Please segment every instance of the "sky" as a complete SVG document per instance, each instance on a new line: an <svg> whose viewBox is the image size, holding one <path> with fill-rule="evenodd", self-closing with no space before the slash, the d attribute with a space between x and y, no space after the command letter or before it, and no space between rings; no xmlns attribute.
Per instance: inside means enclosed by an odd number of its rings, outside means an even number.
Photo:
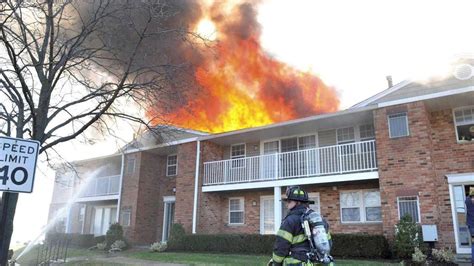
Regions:
<svg viewBox="0 0 474 266"><path fill-rule="evenodd" d="M262 26L262 44L266 51L276 58L302 70L310 71L320 76L325 83L336 88L341 100L341 109L347 108L387 88L386 75L392 75L395 84L407 79L424 80L428 76L446 74L449 61L461 55L474 54L474 35L472 15L474 8L474 1L371 1L367 0L349 1L334 0L328 1L304 0L267 0L260 3L258 19ZM34 237L46 223L54 178L54 172L40 163L33 194L21 194L15 222L15 230L12 243L25 241ZM116 140L110 138L92 145L87 145L77 142L58 147L68 160L76 160L109 154L115 151L119 145ZM122 127L124 140L133 138L133 130Z"/></svg>

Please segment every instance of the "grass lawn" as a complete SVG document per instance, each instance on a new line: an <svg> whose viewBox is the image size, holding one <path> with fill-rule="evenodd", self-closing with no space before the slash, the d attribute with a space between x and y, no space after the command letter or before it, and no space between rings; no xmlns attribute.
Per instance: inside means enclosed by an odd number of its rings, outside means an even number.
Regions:
<svg viewBox="0 0 474 266"><path fill-rule="evenodd" d="M253 255L241 255L219 254L189 253L178 253L172 252L156 253L152 253L148 251L139 251L135 252L124 252L123 254L131 258L164 262L197 265L266 265L270 258L270 256ZM336 265L399 265L398 263L386 262L355 260L336 260Z"/></svg>

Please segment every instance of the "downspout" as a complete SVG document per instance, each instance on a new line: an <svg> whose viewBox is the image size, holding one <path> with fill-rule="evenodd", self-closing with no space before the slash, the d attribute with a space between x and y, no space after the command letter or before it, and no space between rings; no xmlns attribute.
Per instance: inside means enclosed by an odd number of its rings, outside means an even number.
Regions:
<svg viewBox="0 0 474 266"><path fill-rule="evenodd" d="M194 197L193 213L192 228L192 234L196 234L197 217L198 197L198 192L199 172L200 152L200 140L197 140L196 160L195 173L195 178Z"/></svg>
<svg viewBox="0 0 474 266"><path fill-rule="evenodd" d="M121 168L120 178L119 187L119 195L117 207L116 221L117 223L119 222L120 212L121 206L120 208L122 192L123 179L125 160L125 154L122 150L121 163L122 163Z"/></svg>

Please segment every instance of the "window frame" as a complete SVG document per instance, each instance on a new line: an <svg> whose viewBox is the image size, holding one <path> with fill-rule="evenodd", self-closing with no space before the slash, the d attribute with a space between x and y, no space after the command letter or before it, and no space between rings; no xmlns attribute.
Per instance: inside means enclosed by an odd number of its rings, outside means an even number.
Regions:
<svg viewBox="0 0 474 266"><path fill-rule="evenodd" d="M408 112L398 112L400 113L389 114L387 115L387 119L389 134L389 138L392 139L407 137L411 136L410 135L409 125L408 116ZM398 136L392 136L391 128L390 123L390 119L395 116L399 116L397 115L402 115L405 117L406 127L407 130L406 135Z"/></svg>
<svg viewBox="0 0 474 266"><path fill-rule="evenodd" d="M365 141L374 140L375 138L375 128L374 124L367 123L369 124L362 124L358 126L359 134L360 141ZM373 132L373 136L369 137L364 137L360 136L363 134L361 134L362 132L361 128L364 127L368 127L366 126L371 126L373 131L371 132Z"/></svg>
<svg viewBox="0 0 474 266"><path fill-rule="evenodd" d="M172 154L167 156L166 171L166 176L168 177L173 176L177 176L178 172L178 159L177 154ZM176 157L176 164L169 164L169 158L172 157ZM176 169L176 170L175 174L170 174L169 172L169 168L171 167L175 167Z"/></svg>
<svg viewBox="0 0 474 266"><path fill-rule="evenodd" d="M366 212L366 207L378 207L376 206L365 206L364 199L364 193L367 192L379 192L380 201L381 201L380 190L376 189L361 189L357 190L346 190L340 191L339 196L340 216L340 220L341 224L374 224L381 223L383 222L382 215L380 216L381 220L379 221L367 221ZM343 215L342 210L345 208L352 208L350 207L343 207L343 205L341 201L342 200L342 196L340 196L344 193L350 193L353 192L358 192L359 195L360 205L358 206L360 219L359 221L343 221ZM378 206L382 211L382 207L380 202L380 206Z"/></svg>
<svg viewBox="0 0 474 266"><path fill-rule="evenodd" d="M126 169L126 173L127 175L131 175L135 173L136 165L136 158L128 158L127 161ZM133 165L134 166L130 167L130 164L133 160Z"/></svg>
<svg viewBox="0 0 474 266"><path fill-rule="evenodd" d="M356 137L356 130L354 126L350 126L346 127L338 128L336 130L336 141L337 145L347 144L351 143L355 143L357 138ZM352 129L353 137L352 139L344 140L340 141L339 138L339 132L346 129Z"/></svg>
<svg viewBox="0 0 474 266"><path fill-rule="evenodd" d="M228 225L244 225L245 223L245 198L243 197L230 197L228 200ZM236 213L237 212L242 212L242 222L240 223L232 223L231 220L231 214L232 212ZM235 211L237 210L231 210L231 201L234 200L239 200L239 205L241 205L241 210Z"/></svg>
<svg viewBox="0 0 474 266"><path fill-rule="evenodd" d="M120 224L124 227L130 227L131 225L131 220L132 212L131 208L128 208L121 210L120 217ZM127 213L128 215L127 223L125 225L124 220L124 214Z"/></svg>
<svg viewBox="0 0 474 266"><path fill-rule="evenodd" d="M236 144L232 144L230 148L230 168L232 169L245 168L245 160L237 160L246 158L246 143L238 143ZM242 146L243 144L243 155L239 155L235 156L233 154L233 147L240 146Z"/></svg>
<svg viewBox="0 0 474 266"><path fill-rule="evenodd" d="M397 196L397 204L398 220L402 219L401 218L400 209L400 198L416 197L417 210L417 214L418 216L416 221L414 222L421 225L421 213L419 197L418 195L413 195L411 196ZM403 200L407 202L409 200Z"/></svg>
<svg viewBox="0 0 474 266"><path fill-rule="evenodd" d="M474 125L474 112L472 113L473 119L472 123L461 122L463 123L459 124L456 120L456 112L459 111L463 111L467 109L472 109L470 110L474 111L474 105L469 105L471 106L465 106L454 108L452 109L453 121L456 138L457 143L467 143L474 142L474 139L470 141L466 140L461 140L459 139L458 126Z"/></svg>

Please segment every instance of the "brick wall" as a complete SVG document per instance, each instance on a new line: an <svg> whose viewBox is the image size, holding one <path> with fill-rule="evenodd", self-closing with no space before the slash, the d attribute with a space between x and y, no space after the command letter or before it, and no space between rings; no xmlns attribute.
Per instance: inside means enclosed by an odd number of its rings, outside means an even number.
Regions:
<svg viewBox="0 0 474 266"><path fill-rule="evenodd" d="M157 241L161 241L164 203L163 202L163 196L170 196L174 195L172 191L176 184L175 177L166 177L166 156L164 156L149 152L142 152L133 154L126 155L126 160L132 157L136 159L135 171L129 175L125 170L123 181L122 189L121 210L127 209L131 209L131 220L130 226L124 228L125 235L131 242L141 244L149 244Z"/></svg>
<svg viewBox="0 0 474 266"><path fill-rule="evenodd" d="M234 191L203 193L205 199L214 199L205 201L201 204L200 212L215 213L211 218L201 215L199 220L198 233L247 233L256 234L260 233L260 200L261 196L273 196L273 188L268 188L264 189L256 189L241 191ZM320 197L321 211L330 224L332 233L359 233L382 234L382 223L364 223L340 224L340 212L339 193L346 190L365 189L371 189L378 188L378 181L366 181L368 182L341 183L326 185L318 185L302 186L307 192L318 192ZM244 197L244 225L229 225L229 199L235 197Z"/></svg>
<svg viewBox="0 0 474 266"><path fill-rule="evenodd" d="M176 192L175 213L174 222L182 225L187 233L192 233L193 202L194 192L195 163L196 157L196 142L192 142L179 145L177 154L178 162L178 174L176 177Z"/></svg>
<svg viewBox="0 0 474 266"><path fill-rule="evenodd" d="M421 224L437 224L440 241L438 245L454 247L454 236L448 186L445 175L451 173L473 172L474 145L472 143L458 144L456 140L451 110L430 112L422 101L409 104L375 110L374 115L377 146L377 156L379 167L380 184L384 223L383 228L384 234L390 238L394 236L394 226L398 220L397 196L418 196L420 202ZM389 139L387 114L406 110L408 116L410 136L396 139Z"/></svg>
<svg viewBox="0 0 474 266"><path fill-rule="evenodd" d="M474 143L465 143L461 144L457 143L452 112L449 108L448 110L437 111L430 114L430 118L432 130L433 150L433 160L436 171L437 191L438 199L436 203L438 208L439 215L438 228L438 232L440 239L448 245L454 245L454 238L452 214L447 179L445 178L446 174L474 172Z"/></svg>

